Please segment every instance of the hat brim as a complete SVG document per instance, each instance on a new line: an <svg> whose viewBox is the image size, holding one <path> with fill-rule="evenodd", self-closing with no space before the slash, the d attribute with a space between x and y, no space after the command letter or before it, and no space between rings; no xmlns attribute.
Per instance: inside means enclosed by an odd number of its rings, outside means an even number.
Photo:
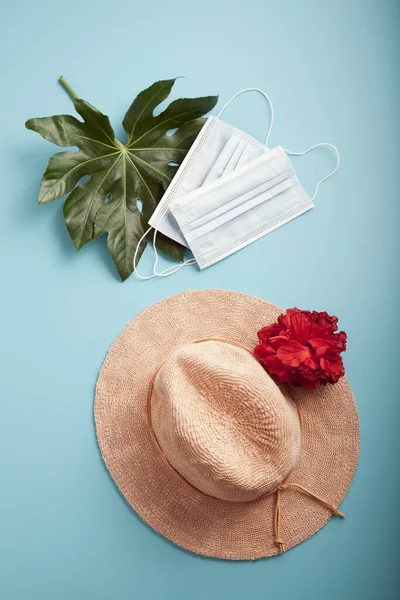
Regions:
<svg viewBox="0 0 400 600"><path fill-rule="evenodd" d="M240 293L220 290L202 290L186 292L163 300L147 308L129 323L111 346L98 378L95 402L95 418L98 442L106 465L120 491L135 511L154 529L178 545L193 552L212 557L235 560L260 558L277 554L273 528L275 503L274 495L249 503L235 503L208 497L195 489L174 471L156 446L149 430L146 406L146 397L152 376L167 355L186 343L207 338L222 338L253 349L257 343L257 333L260 328L275 321L282 310L266 301ZM346 495L356 469L359 451L359 424L353 395L346 379L342 378L337 384L310 390L289 388L299 410L302 430L301 456L289 479L338 506ZM331 516L330 510L296 488L290 488L281 493L281 536L287 550L307 539L324 526Z"/></svg>

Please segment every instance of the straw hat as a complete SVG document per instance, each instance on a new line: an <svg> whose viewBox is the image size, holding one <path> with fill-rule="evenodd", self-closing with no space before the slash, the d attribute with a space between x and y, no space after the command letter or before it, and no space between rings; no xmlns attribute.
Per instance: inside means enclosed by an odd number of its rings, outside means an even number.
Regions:
<svg viewBox="0 0 400 600"><path fill-rule="evenodd" d="M275 321L282 310L260 299L235 292L214 290L181 293L149 307L128 324L110 348L98 379L95 403L95 417L98 440L104 460L119 489L136 512L157 531L177 544L196 553L226 559L253 559L273 555L293 547L317 532L334 515L345 516L337 509L348 490L356 468L359 449L359 431L357 413L351 389L343 377L337 384L310 390L283 386L269 376L252 354L259 329Z"/></svg>

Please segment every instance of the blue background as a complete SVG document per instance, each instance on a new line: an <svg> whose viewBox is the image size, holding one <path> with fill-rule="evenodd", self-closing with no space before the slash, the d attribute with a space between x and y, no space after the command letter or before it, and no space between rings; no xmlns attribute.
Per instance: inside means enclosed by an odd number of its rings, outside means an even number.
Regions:
<svg viewBox="0 0 400 600"><path fill-rule="evenodd" d="M104 600L108 599L173 600L350 599L393 599L399 595L399 395L398 391L399 225L398 145L399 125L399 3L391 0L219 1L70 0L66 2L7 0L0 8L1 96L1 190L0 499L0 597L4 600ZM277 559L235 563L202 558L177 548L145 525L119 495L102 463L96 443L92 412L95 381L108 348L125 324L143 308L167 296L189 289L215 287L255 294L283 307L313 308L337 314L350 339L345 359L348 378L356 396L361 426L361 453L358 472L342 507L348 516L344 522L333 520L312 539ZM275 102L276 120L270 141L299 151L322 139L336 143L343 162L337 174L321 187L314 210L202 273L190 266L171 278L142 282L132 277L123 285L118 279L103 238L76 254L64 225L61 201L37 207L38 186L49 157L58 149L23 127L26 118L72 112L71 102L56 80L62 73L80 95L108 114L120 135L123 114L136 94L157 79L185 75L172 90L175 97L220 93L220 105L241 88L255 86L265 89ZM223 118L263 141L269 120L263 98L247 93L230 106ZM293 161L308 191L335 163L328 151L320 150ZM152 255L149 247L140 268L150 269Z"/></svg>

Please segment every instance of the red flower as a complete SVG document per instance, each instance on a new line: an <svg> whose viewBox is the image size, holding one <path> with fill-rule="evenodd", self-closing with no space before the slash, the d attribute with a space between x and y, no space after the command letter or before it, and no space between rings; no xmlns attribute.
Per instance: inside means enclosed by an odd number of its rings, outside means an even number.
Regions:
<svg viewBox="0 0 400 600"><path fill-rule="evenodd" d="M325 385L329 383L334 384L345 374L341 355L346 349L346 341L347 337L345 331L337 332L337 317L328 315L326 312L304 311L295 308L287 310L285 314L280 315L277 322L262 329L258 332L259 343L253 352L268 373L276 376L283 382L299 387L315 389L318 383Z"/></svg>

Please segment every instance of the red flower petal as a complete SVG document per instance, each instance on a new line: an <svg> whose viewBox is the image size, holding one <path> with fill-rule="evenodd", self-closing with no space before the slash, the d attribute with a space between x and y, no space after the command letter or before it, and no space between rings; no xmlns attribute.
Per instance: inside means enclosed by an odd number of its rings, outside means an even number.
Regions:
<svg viewBox="0 0 400 600"><path fill-rule="evenodd" d="M271 355L275 355L276 353L274 349L270 346L262 345L258 345L254 350L254 355L261 360L263 360L270 357Z"/></svg>
<svg viewBox="0 0 400 600"><path fill-rule="evenodd" d="M316 356L322 356L329 351L335 353L339 353L343 351L343 345L340 341L336 336L332 336L329 338L310 338L309 343L316 352Z"/></svg>
<svg viewBox="0 0 400 600"><path fill-rule="evenodd" d="M293 367L297 367L308 358L311 356L311 352L309 348L303 345L296 341L292 341L280 347L277 351L277 356L282 362L285 365Z"/></svg>
<svg viewBox="0 0 400 600"><path fill-rule="evenodd" d="M310 355L303 361L302 366L305 368L312 370L314 374L314 372L318 365L316 358L310 353Z"/></svg>
<svg viewBox="0 0 400 600"><path fill-rule="evenodd" d="M311 315L312 325L312 332L315 337L322 337L326 335L328 336L337 331L337 324L338 318L335 316L331 316L324 312L319 313L314 311Z"/></svg>
<svg viewBox="0 0 400 600"><path fill-rule="evenodd" d="M265 359L262 363L267 372L273 375L277 375L281 378L285 375L286 369L280 360L272 356Z"/></svg>
<svg viewBox="0 0 400 600"><path fill-rule="evenodd" d="M298 308L294 307L295 308L287 309L285 313L279 316L278 321L278 322L286 328L290 329L291 325L291 321L293 316L298 313L301 312Z"/></svg>
<svg viewBox="0 0 400 600"><path fill-rule="evenodd" d="M300 343L305 345L307 343L311 330L311 322L309 316L305 313L298 310L292 314L290 319L291 325L290 325L292 336L290 336Z"/></svg>
<svg viewBox="0 0 400 600"><path fill-rule="evenodd" d="M321 367L324 371L327 376L329 381L335 382L344 375L344 370L343 363L341 357L336 356L334 360L321 359L320 364Z"/></svg>
<svg viewBox="0 0 400 600"><path fill-rule="evenodd" d="M258 332L260 343L253 352L268 373L277 377L285 383L310 389L315 389L318 384L334 383L345 374L342 359L340 355L346 348L347 335L342 331L337 333L337 317L331 316L325 312L319 312L302 311L296 308L292 308L279 316L277 322L265 327Z"/></svg>
<svg viewBox="0 0 400 600"><path fill-rule="evenodd" d="M280 334L279 333L280 328L278 324L279 323L274 323L270 325L265 327L258 331L258 337L260 341L268 341L269 337Z"/></svg>
<svg viewBox="0 0 400 600"><path fill-rule="evenodd" d="M281 335L277 335L269 338L269 343L272 347L276 349L276 350L284 344L287 344L289 339L288 336Z"/></svg>

